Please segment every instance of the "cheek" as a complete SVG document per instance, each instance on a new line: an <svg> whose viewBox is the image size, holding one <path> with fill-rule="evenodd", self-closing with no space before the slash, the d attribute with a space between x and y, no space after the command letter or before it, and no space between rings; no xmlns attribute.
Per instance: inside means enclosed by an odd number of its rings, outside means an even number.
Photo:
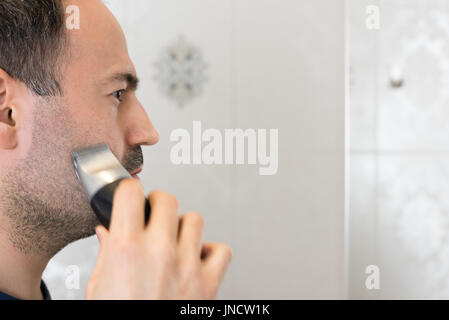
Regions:
<svg viewBox="0 0 449 320"><path fill-rule="evenodd" d="M73 116L75 126L74 130L76 133L77 141L75 141L76 148L80 148L101 143L108 143L113 151L119 155L123 154L123 142L124 140L121 128L120 128L117 116L116 108L112 107L110 108L94 106L90 108L79 109L71 113L72 118Z"/></svg>
<svg viewBox="0 0 449 320"><path fill-rule="evenodd" d="M71 83L66 89L66 94L64 100L64 104L70 117L84 137L88 138L98 136L103 136L113 130L115 123L117 123L117 108L114 107L107 97L94 90L95 85L84 79L84 81L76 81Z"/></svg>

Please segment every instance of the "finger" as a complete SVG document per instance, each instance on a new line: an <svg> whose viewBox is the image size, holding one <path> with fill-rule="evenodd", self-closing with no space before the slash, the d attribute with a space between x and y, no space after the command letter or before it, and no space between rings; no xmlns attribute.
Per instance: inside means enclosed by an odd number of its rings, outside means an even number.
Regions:
<svg viewBox="0 0 449 320"><path fill-rule="evenodd" d="M152 191L148 198L151 208L151 215L148 226L148 230L152 233L157 233L159 237L167 237L167 240L174 244L176 241L178 230L179 217L178 214L178 202L175 197L167 193L160 191Z"/></svg>
<svg viewBox="0 0 449 320"><path fill-rule="evenodd" d="M180 228L178 236L179 251L182 256L196 259L200 259L202 244L203 240L204 220L202 216L195 212L188 212L181 217L180 224Z"/></svg>
<svg viewBox="0 0 449 320"><path fill-rule="evenodd" d="M142 185L137 179L124 179L119 184L114 193L113 207L112 212L110 228L110 233L122 236L129 236L143 231L145 226L144 215L145 197Z"/></svg>
<svg viewBox="0 0 449 320"><path fill-rule="evenodd" d="M232 258L232 251L228 245L221 243L205 243L202 250L203 264L203 271L207 279L217 287L218 287L221 282L222 281L229 264Z"/></svg>

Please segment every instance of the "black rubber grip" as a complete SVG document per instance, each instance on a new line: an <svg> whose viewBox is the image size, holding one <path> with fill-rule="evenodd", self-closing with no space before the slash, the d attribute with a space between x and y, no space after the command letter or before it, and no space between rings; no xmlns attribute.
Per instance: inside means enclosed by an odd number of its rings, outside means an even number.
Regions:
<svg viewBox="0 0 449 320"><path fill-rule="evenodd" d="M113 202L114 193L116 189L119 184L123 179L119 179L105 186L99 190L91 200L91 206L100 222L104 226L108 229L110 224ZM145 226L148 222L150 217L151 207L147 198L145 201Z"/></svg>

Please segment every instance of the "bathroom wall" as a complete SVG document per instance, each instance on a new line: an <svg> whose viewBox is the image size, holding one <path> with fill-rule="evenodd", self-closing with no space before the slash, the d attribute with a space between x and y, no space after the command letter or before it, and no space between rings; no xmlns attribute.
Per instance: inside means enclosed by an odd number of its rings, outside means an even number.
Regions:
<svg viewBox="0 0 449 320"><path fill-rule="evenodd" d="M226 241L233 249L233 259L218 297L222 299L269 299L344 298L344 149L345 145L344 122L345 65L344 10L343 0L244 0L209 1L203 0L138 0L128 1L108 0L108 4L122 25L128 40L129 50L142 82L137 94L162 137L158 145L144 148L145 164L141 177L146 191L158 188L175 194L179 199L182 211L195 210L203 214L206 222L205 241ZM201 120L204 128L216 128L223 132L227 128L279 129L279 167L276 175L260 176L257 165L190 165L174 166L169 157L173 143L168 138L175 128L184 128L191 132L193 120ZM197 47L205 64L205 80L198 95L181 105L164 94L156 77L158 70L157 64L164 48L177 40L180 36ZM70 245L51 261L44 276L55 299L83 299L84 288L95 262L98 245L94 237ZM76 267L80 269L80 289L70 289Z"/></svg>
<svg viewBox="0 0 449 320"><path fill-rule="evenodd" d="M349 0L349 47L351 71L350 105L351 123L351 150L349 266L349 298L413 299L420 298L449 298L449 165L449 85L449 2L436 0ZM380 272L380 290L368 290L365 285L366 276L365 269L367 265L378 265ZM374 4L380 8L380 28L372 30L366 28L366 7Z"/></svg>

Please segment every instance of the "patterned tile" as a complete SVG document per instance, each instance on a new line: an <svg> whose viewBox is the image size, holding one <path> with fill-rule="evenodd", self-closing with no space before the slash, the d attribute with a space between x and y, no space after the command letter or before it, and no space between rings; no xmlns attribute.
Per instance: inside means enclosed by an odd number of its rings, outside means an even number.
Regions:
<svg viewBox="0 0 449 320"><path fill-rule="evenodd" d="M373 165L368 169L359 165L351 166L351 183L351 229L351 241L350 266L360 266L361 262L369 260L366 256L368 251L381 268L381 288L378 298L449 298L449 108L449 2L437 0L380 0L381 27L375 40L353 37L350 46L352 68L359 71L351 87L351 137L355 142L352 146L351 161L359 162L361 157ZM359 3L350 0L351 10L350 34L361 33L356 12L361 12ZM367 221L373 221L373 228L367 233L356 230L368 230L366 224L360 219L361 201L375 198L369 205L373 206L365 211ZM367 290L358 283L350 283L350 297L367 297ZM364 46L374 47L376 53L371 61L357 56ZM372 140L361 140L357 138L366 134L366 128L371 128ZM392 76L402 78L402 85L393 87L391 82ZM350 281L360 281L364 278L351 276ZM367 147L362 146L364 142L375 142ZM377 71L370 74L374 65ZM353 243L365 243L358 246Z"/></svg>

